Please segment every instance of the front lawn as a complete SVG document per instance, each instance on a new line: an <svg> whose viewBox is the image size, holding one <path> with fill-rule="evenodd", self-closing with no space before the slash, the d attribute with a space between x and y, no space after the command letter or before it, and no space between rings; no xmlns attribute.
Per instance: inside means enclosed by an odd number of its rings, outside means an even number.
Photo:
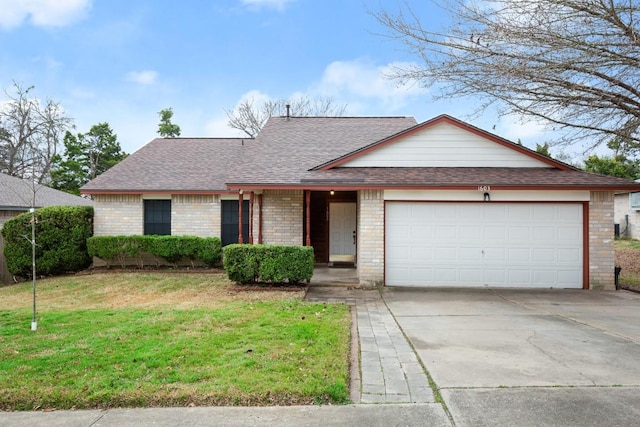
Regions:
<svg viewBox="0 0 640 427"><path fill-rule="evenodd" d="M615 265L622 268L620 275L620 282L621 286L635 290L640 290L640 241L635 239L615 239Z"/></svg>
<svg viewBox="0 0 640 427"><path fill-rule="evenodd" d="M323 403L343 403L347 402L350 337L350 316L346 305L311 304L302 301L303 291L289 288L274 289L236 287L219 274L142 273L109 273L38 280L38 331L30 331L31 285L24 284L0 288L0 409L8 410L199 405L277 405Z"/></svg>

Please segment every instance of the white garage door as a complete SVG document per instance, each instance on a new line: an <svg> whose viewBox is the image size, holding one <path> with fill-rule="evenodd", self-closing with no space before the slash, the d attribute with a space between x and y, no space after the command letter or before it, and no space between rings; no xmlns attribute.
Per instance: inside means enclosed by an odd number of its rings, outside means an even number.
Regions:
<svg viewBox="0 0 640 427"><path fill-rule="evenodd" d="M420 202L387 202L385 210L385 281L388 286L462 286L561 288L582 288L583 240L582 204L518 203L442 203Z"/></svg>

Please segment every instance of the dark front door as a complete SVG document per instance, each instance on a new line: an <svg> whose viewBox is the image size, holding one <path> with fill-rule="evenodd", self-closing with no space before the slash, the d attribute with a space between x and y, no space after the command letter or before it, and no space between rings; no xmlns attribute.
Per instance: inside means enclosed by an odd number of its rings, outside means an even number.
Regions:
<svg viewBox="0 0 640 427"><path fill-rule="evenodd" d="M239 223L238 218L239 209L238 211L239 203L237 200L222 200L222 217L221 236L222 246L234 243L238 243L238 229ZM248 243L249 239L249 222L250 216L249 205L249 201L245 200L243 203L243 225L242 229L244 243Z"/></svg>

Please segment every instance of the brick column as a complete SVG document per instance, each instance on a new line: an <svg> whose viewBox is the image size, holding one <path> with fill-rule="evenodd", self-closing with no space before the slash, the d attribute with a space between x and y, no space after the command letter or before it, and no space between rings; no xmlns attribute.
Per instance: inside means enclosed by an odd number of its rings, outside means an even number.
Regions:
<svg viewBox="0 0 640 427"><path fill-rule="evenodd" d="M614 276L615 253L614 242L614 192L602 192L592 191L589 205L589 253L590 263L589 267L590 289L615 289Z"/></svg>
<svg viewBox="0 0 640 427"><path fill-rule="evenodd" d="M360 283L366 286L380 286L384 284L384 203L382 190L364 190L358 192L358 257L357 264Z"/></svg>

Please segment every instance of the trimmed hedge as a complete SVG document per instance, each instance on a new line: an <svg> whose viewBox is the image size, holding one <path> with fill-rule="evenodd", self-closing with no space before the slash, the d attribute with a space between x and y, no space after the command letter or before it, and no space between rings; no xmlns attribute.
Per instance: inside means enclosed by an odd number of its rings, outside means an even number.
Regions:
<svg viewBox="0 0 640 427"><path fill-rule="evenodd" d="M145 254L159 256L172 264L184 258L201 261L210 266L220 265L222 256L220 239L216 237L204 238L193 236L169 236L147 235L132 235L128 236L95 236L88 239L87 244L89 255L101 258L109 262L117 261L124 267L126 258L140 258Z"/></svg>
<svg viewBox="0 0 640 427"><path fill-rule="evenodd" d="M313 275L314 257L313 247L304 246L256 245L236 244L231 244L224 247L224 267L230 280L244 284L256 282L285 283L296 284L302 281L309 281Z"/></svg>
<svg viewBox="0 0 640 427"><path fill-rule="evenodd" d="M89 206L55 206L36 209L35 213L36 223L36 275L52 275L67 272L83 270L91 264L91 258L88 253L86 243L93 231L93 208ZM32 272L31 213L27 212L19 215L5 222L2 229L2 234L4 238L4 253L7 268L12 275L24 277L32 277Z"/></svg>

